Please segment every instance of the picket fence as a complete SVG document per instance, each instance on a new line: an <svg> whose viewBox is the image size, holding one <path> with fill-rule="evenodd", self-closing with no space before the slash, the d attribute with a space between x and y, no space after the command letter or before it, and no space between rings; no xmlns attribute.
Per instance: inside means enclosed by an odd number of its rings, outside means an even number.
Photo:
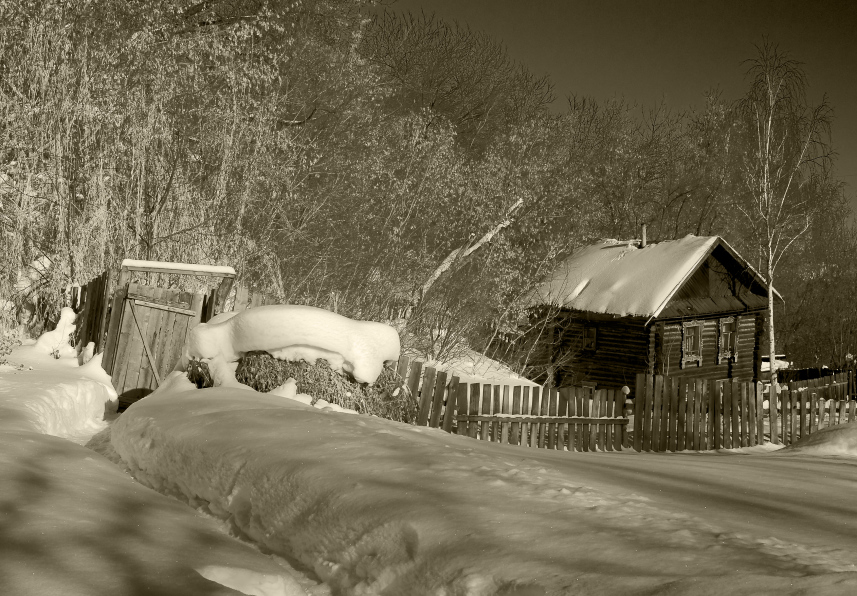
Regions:
<svg viewBox="0 0 857 596"><path fill-rule="evenodd" d="M462 382L461 378L425 364L421 361L403 356L398 363L398 372L419 404L416 425L440 428L447 432L491 442L547 449L575 451L618 451L629 446L626 428L629 420L623 415L625 396L619 389L594 390L587 387L566 387L558 390L526 385L504 385Z"/></svg>
<svg viewBox="0 0 857 596"><path fill-rule="evenodd" d="M668 451L724 449L755 446L763 443L767 437L772 443L788 445L824 427L854 421L857 404L847 392L847 378L836 382L831 378L828 384L791 389L788 385L772 397L764 392L762 383L743 382L734 380L716 381L696 379L673 378L640 374L637 379L634 413L634 448L638 451Z"/></svg>
<svg viewBox="0 0 857 596"><path fill-rule="evenodd" d="M777 444L788 445L820 429L857 420L857 403L848 392L848 378L835 377L786 386L770 400L762 384L732 380L714 381L641 374L637 376L635 398L631 409L625 410L625 394L619 390L582 387L545 388L523 385L504 385L464 382L458 377L418 360L403 356L398 363L398 371L419 405L416 423L484 441L539 448L573 451L618 451L629 448L639 451L665 452L714 450L756 446L768 440Z"/></svg>

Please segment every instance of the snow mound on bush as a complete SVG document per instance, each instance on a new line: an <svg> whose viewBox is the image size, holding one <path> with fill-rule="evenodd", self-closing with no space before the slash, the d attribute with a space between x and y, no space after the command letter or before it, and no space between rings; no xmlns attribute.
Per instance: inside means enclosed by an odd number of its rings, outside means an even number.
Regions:
<svg viewBox="0 0 857 596"><path fill-rule="evenodd" d="M213 360L221 357L226 363L236 362L247 353L253 351L264 351L279 359L315 361L320 358L326 359L333 369L349 373L360 383L371 383L378 379L385 362L398 360L400 352L400 339L395 329L385 324L368 321L356 321L319 308L297 305L270 305L251 309L195 327L188 335L181 364L185 369L190 358Z"/></svg>
<svg viewBox="0 0 857 596"><path fill-rule="evenodd" d="M857 421L852 423L839 425L819 430L801 439L794 444L782 450L783 453L794 452L816 455L833 455L857 457Z"/></svg>

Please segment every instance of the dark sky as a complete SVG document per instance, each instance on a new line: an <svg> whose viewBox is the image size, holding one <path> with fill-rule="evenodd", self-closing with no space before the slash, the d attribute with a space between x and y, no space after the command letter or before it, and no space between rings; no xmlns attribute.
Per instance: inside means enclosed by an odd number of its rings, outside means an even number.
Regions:
<svg viewBox="0 0 857 596"><path fill-rule="evenodd" d="M765 36L802 63L810 85L810 100L817 103L825 93L836 114L831 136L837 153L836 176L847 183L846 193L857 212L857 0L720 0L710 1L638 0L399 0L392 5L395 10L432 13L444 20L465 23L506 43L510 56L526 65L533 73L549 75L555 86L558 109L569 94L605 99L618 96L646 106L662 99L672 108L701 107L705 91L718 87L727 101L741 97L747 86L743 61L756 55L754 46Z"/></svg>

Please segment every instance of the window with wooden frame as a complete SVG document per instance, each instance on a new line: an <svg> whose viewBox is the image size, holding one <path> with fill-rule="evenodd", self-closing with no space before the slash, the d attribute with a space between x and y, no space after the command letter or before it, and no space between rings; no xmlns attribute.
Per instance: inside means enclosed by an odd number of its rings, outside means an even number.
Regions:
<svg viewBox="0 0 857 596"><path fill-rule="evenodd" d="M737 361L737 322L735 317L729 317L725 318L721 318L719 322L719 337L718 364L722 364L726 362L731 358L733 361Z"/></svg>
<svg viewBox="0 0 857 596"><path fill-rule="evenodd" d="M584 328L583 339L583 351L593 352L596 350L597 340L597 327L595 326L588 325Z"/></svg>
<svg viewBox="0 0 857 596"><path fill-rule="evenodd" d="M681 367L684 368L693 362L697 362L697 367L702 365L702 341L703 321L688 321L683 323L682 328L682 350Z"/></svg>

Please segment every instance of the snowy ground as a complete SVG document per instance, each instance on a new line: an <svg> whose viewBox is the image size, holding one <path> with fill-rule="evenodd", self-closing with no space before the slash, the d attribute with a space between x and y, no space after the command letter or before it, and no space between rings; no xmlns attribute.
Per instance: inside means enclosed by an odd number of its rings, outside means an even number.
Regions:
<svg viewBox="0 0 857 596"><path fill-rule="evenodd" d="M80 368L71 357L56 360L30 346L14 352L9 361L24 368L0 365L0 594L12 596L117 596L138 594L223 596L250 593L271 596L311 593L314 582L295 583L300 576L286 564L228 536L221 523L140 485L115 465L83 445L95 432L105 428L104 413L115 409L115 395L97 361ZM221 585L224 581L230 585L245 588L241 592Z"/></svg>
<svg viewBox="0 0 857 596"><path fill-rule="evenodd" d="M497 445L373 418L315 409L288 398L231 387L196 390L180 378L126 410L113 425L111 443L101 442L100 450L116 458L113 448L140 482L180 500L167 499L128 479L118 466L73 442L43 434L52 431L79 441L99 427L96 403L107 398L76 368L33 357L28 361L35 371L0 371L0 594L235 594L202 575L257 594L517 595L566 594L857 594L857 498L857 424L818 432L792 450L747 453L615 454L570 453ZM224 527L293 563L263 556L224 535ZM219 526L178 501L183 501L225 522ZM85 412L58 418L51 410Z"/></svg>

